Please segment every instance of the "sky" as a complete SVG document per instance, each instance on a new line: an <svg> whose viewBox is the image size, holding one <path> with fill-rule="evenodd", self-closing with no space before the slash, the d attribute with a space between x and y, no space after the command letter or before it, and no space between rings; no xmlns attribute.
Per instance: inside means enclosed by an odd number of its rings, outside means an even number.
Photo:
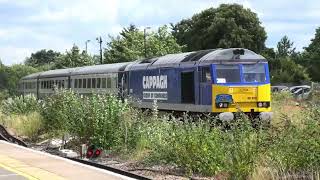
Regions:
<svg viewBox="0 0 320 180"><path fill-rule="evenodd" d="M42 49L52 49L60 52L64 52L75 44L84 49L86 40L91 40L88 44L88 52L91 54L98 54L99 50L99 46L96 37L101 36L104 42L103 46L106 46L106 42L109 40L108 35L116 36L123 27L133 24L142 29L145 27L151 27L150 31L165 24L176 23L181 20L192 17L192 15L210 7L217 7L222 3L235 3L242 4L245 8L249 8L257 14L268 35L266 43L267 47L276 47L277 42L286 34L294 43L298 51L302 50L304 46L308 46L315 33L315 29L320 26L320 0L270 0L266 1L256 0L146 0L39 0L0 0L0 58L3 63L7 65L22 63L32 53Z"/></svg>

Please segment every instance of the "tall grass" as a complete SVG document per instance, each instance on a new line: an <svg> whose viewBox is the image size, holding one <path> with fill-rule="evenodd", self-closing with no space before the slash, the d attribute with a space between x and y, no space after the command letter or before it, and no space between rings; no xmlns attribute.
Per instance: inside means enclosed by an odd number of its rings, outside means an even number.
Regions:
<svg viewBox="0 0 320 180"><path fill-rule="evenodd" d="M168 165L182 170L188 175L196 174L234 179L255 179L264 178L277 179L285 177L292 177L303 173L315 177L320 167L320 111L319 105L312 103L297 106L291 95L282 93L273 95L273 108L276 114L273 122L269 128L263 127L253 128L249 119L245 115L241 115L238 119L229 124L227 128L216 126L215 118L197 118L185 116L181 118L176 118L170 114L160 115L155 106L151 114L131 107L126 101L122 102L113 96L103 95L82 96L70 91L60 91L44 100L40 109L34 109L42 115L23 115L29 119L35 116L36 122L27 122L27 120L16 120L35 126L34 130L29 129L25 134L36 134L41 129L55 134L68 133L75 137L79 143L93 143L119 155L135 159L147 165ZM14 108L9 107L9 115L18 112L28 112L14 107L20 107L24 110L24 106L16 106L21 99L16 99L17 103L10 103ZM25 119L17 115L11 115L12 118ZM16 129L22 129L21 125Z"/></svg>
<svg viewBox="0 0 320 180"><path fill-rule="evenodd" d="M38 137L43 129L43 120L41 116L38 112L33 112L28 114L22 115L17 115L15 114L7 116L2 116L2 118L0 114L0 123L6 127L15 134L15 135L31 141L35 141L39 138Z"/></svg>

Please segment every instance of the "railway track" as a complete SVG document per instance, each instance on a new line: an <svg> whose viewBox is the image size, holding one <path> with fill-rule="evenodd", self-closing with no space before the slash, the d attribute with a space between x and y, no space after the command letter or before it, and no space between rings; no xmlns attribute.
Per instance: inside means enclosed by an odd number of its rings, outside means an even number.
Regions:
<svg viewBox="0 0 320 180"><path fill-rule="evenodd" d="M89 161L76 158L72 158L66 157L68 159L74 161L91 166L101 169L113 172L130 178L142 180L151 180L150 178L143 176L139 175L126 171L119 169L104 165Z"/></svg>
<svg viewBox="0 0 320 180"><path fill-rule="evenodd" d="M1 125L0 126L0 140L5 140L5 141L20 145L21 146L27 147L27 144L20 140L9 134L7 130Z"/></svg>

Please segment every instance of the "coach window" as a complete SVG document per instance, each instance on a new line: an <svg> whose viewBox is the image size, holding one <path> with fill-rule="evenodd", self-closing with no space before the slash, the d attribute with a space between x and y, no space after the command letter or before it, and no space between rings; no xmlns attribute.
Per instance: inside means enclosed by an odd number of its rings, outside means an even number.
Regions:
<svg viewBox="0 0 320 180"><path fill-rule="evenodd" d="M78 88L82 88L82 79L78 79Z"/></svg>
<svg viewBox="0 0 320 180"><path fill-rule="evenodd" d="M216 79L217 83L235 83L240 82L240 70L239 65L216 65L216 69L217 77Z"/></svg>
<svg viewBox="0 0 320 180"><path fill-rule="evenodd" d="M74 88L78 88L78 79L74 79Z"/></svg>
<svg viewBox="0 0 320 180"><path fill-rule="evenodd" d="M111 88L111 77L107 77L107 88Z"/></svg>
<svg viewBox="0 0 320 180"><path fill-rule="evenodd" d="M102 88L106 88L106 78L102 78Z"/></svg>
<svg viewBox="0 0 320 180"><path fill-rule="evenodd" d="M91 88L91 78L88 78L87 81L87 88Z"/></svg>
<svg viewBox="0 0 320 180"><path fill-rule="evenodd" d="M210 67L209 66L207 67L203 67L202 70L201 78L201 82L208 83L206 82L210 83L211 82L211 78Z"/></svg>
<svg viewBox="0 0 320 180"><path fill-rule="evenodd" d="M83 84L82 82L82 88L86 88L86 83L87 85L86 81L87 83L86 79L82 79Z"/></svg>
<svg viewBox="0 0 320 180"><path fill-rule="evenodd" d="M101 78L97 78L97 88L101 88Z"/></svg>
<svg viewBox="0 0 320 180"><path fill-rule="evenodd" d="M96 88L96 78L93 78L92 81L92 88Z"/></svg>

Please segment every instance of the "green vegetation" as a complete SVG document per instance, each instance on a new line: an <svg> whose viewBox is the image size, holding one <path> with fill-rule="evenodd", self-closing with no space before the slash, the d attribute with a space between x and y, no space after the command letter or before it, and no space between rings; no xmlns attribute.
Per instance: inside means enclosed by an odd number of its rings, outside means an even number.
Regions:
<svg viewBox="0 0 320 180"><path fill-rule="evenodd" d="M145 33L133 25L129 26L131 27L125 28L121 31L119 36L114 37L110 37L111 41L107 45L107 47L104 53L105 63L112 63L133 61L139 59L145 58L145 52L146 54L146 58L156 57L168 54L181 52L182 47L178 44L166 25L159 27L156 32L152 31L151 32L147 31ZM145 46L147 51L144 51L144 35L146 35L146 42Z"/></svg>
<svg viewBox="0 0 320 180"><path fill-rule="evenodd" d="M216 8L209 8L195 15L189 19L184 19L173 26L173 34L177 41L181 45L187 45L185 49L187 51L192 51L204 49L239 47L247 48L259 53L265 48L265 41L267 37L266 33L256 13L253 12L249 9L245 9L242 5L234 4L223 4Z"/></svg>
<svg viewBox="0 0 320 180"><path fill-rule="evenodd" d="M2 115L2 124L16 130L17 134L35 141L40 134L47 133L57 135L68 133L79 143L94 143L109 151L114 155L127 159L134 159L148 166L153 165L167 165L183 170L186 175L200 174L207 176L221 176L233 179L256 179L273 176L279 178L293 174L318 172L320 165L320 142L319 138L320 132L319 106L305 101L298 107L289 93L279 93L273 95L274 119L269 126L262 125L257 128L253 128L250 120L244 115L240 114L240 118L228 125L228 129L216 125L216 119L208 117L204 118L192 118L186 115L178 119L168 114L160 116L156 108L149 114L133 108L126 102L119 101L116 97L104 95L81 96L69 91L61 91L37 104L31 97L24 99L24 103L29 105L30 109L26 110L26 106L21 105L21 98L15 98L3 102L2 111L7 116ZM40 106L43 108L31 108Z"/></svg>

